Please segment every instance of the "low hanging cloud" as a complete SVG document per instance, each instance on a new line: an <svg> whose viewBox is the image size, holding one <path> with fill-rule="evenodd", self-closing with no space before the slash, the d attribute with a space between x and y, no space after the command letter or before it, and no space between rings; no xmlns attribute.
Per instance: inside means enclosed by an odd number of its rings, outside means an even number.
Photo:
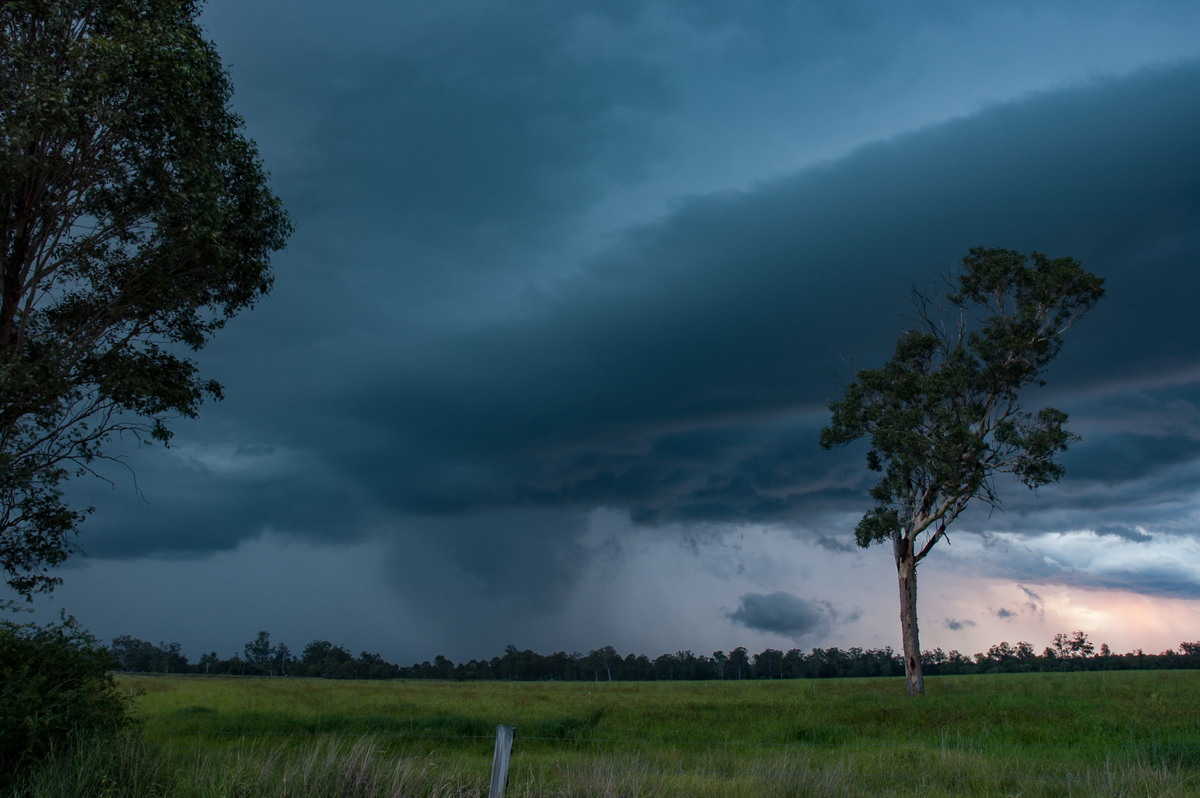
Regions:
<svg viewBox="0 0 1200 798"><path fill-rule="evenodd" d="M1108 525L1099 527L1095 530L1095 534L1099 537L1112 536L1131 542L1148 542L1154 539L1152 536L1141 531L1135 528L1117 525Z"/></svg>
<svg viewBox="0 0 1200 798"><path fill-rule="evenodd" d="M974 244L999 245L1076 255L1109 280L1110 295L1072 339L1051 380L1076 392L1195 361L1196 315L1190 309L1200 272L1173 268L1200 253L1194 188L1200 166L1195 144L1200 114L1189 101L1200 84L1200 62L1025 98L856 150L845 157L739 191L692 197L667 214L617 235L607 250L574 260L574 274L507 301L506 312L464 326L440 326L414 305L374 315L337 356L313 359L315 372L272 373L271 391L228 405L229 437L288 449L302 466L252 482L159 461L152 506L99 514L89 525L114 541L88 543L98 557L223 550L260 534L264 527L332 542L358 541L379 516L474 517L483 530L491 513L616 509L642 525L814 522L863 510L862 463L857 451L821 452L816 443L825 403L838 392L834 370L876 364L903 325L910 283L932 281ZM1014 491L1009 524L1036 533L1094 526L1105 497L1179 500L1178 476L1200 456L1192 438L1152 422L1195 405L1195 394L1180 390L1140 407L1136 430L1085 429L1085 442L1068 454L1069 493L1055 498L1073 517L1054 518ZM407 271L389 267L371 295L408 297ZM845 528L827 524L816 544L830 550L853 550ZM286 290L324 298L327 285L299 274ZM288 340L324 342L324 328L297 330ZM192 497L203 497L205 512L178 512ZM253 320L283 323L268 304ZM1111 418L1106 405L1071 418ZM320 316L286 310L287 324ZM1154 306L1158 325L1136 324ZM173 533L130 535L133 526ZM1162 524L1140 508L1140 523Z"/></svg>
<svg viewBox="0 0 1200 798"><path fill-rule="evenodd" d="M784 521L810 516L815 502L843 500L820 482L838 462L816 448L816 423L799 423L837 393L835 371L846 355L873 366L903 326L910 283L931 281L970 247L981 243L1075 255L1109 280L1110 295L1073 336L1051 380L1076 392L1122 377L1151 374L1194 356L1195 324L1187 302L1198 277L1167 266L1195 256L1193 183L1200 167L1193 145L1200 117L1185 100L1200 83L1200 66L1190 66L1007 103L971 117L872 145L836 162L738 192L692 198L671 214L632 231L508 317L445 337L433 329L428 346L386 351L386 363L364 383L348 381L336 399L375 433L330 453L400 511L424 513L485 512L501 505L607 506L624 509L642 523ZM1088 435L1084 462L1067 464L1074 480L1133 481L1198 456L1189 442L1165 452L1163 439ZM1132 324L1148 305L1158 308L1159 327ZM1132 347L1125 332L1133 326L1142 336ZM861 491L843 498L861 503Z"/></svg>
<svg viewBox="0 0 1200 798"><path fill-rule="evenodd" d="M806 600L787 592L780 591L769 594L749 593L740 597L738 609L727 616L736 623L749 629L775 633L797 639L825 634L835 622L856 620L857 612L845 618L830 602L821 600Z"/></svg>

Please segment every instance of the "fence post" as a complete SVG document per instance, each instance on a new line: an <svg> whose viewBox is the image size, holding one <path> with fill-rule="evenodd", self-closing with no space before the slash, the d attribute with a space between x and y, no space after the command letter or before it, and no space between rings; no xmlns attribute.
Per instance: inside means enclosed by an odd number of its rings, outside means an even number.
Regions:
<svg viewBox="0 0 1200 798"><path fill-rule="evenodd" d="M491 779L489 790L489 798L502 798L506 787L511 749L513 741L514 727L502 724L498 724L496 730L496 739Z"/></svg>

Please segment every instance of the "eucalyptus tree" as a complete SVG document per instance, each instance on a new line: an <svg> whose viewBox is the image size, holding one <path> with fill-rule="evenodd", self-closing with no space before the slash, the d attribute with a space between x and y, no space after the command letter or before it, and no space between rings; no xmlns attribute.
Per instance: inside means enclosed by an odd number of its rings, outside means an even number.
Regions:
<svg viewBox="0 0 1200 798"><path fill-rule="evenodd" d="M277 655L277 649L271 644L269 631L259 631L255 639L246 643L243 648L245 662L259 671L273 675L271 667Z"/></svg>
<svg viewBox="0 0 1200 798"><path fill-rule="evenodd" d="M195 415L204 398L220 398L220 384L202 377L191 357L230 318L267 293L272 283L269 255L283 246L291 227L238 116L230 110L231 84L213 45L201 34L198 0L5 0L0 6L0 526L0 561L9 584L26 596L59 583L47 570L71 554L71 538L88 511L68 507L60 491L64 479L89 471L115 433L130 433L145 440L169 440L168 419Z"/></svg>
<svg viewBox="0 0 1200 798"><path fill-rule="evenodd" d="M824 449L868 438L867 466L882 475L869 493L875 503L854 530L859 547L890 542L898 575L902 637L907 689L911 696L924 693L917 615L917 566L946 535L949 527L974 499L995 507L999 505L994 476L1010 473L1031 489L1059 480L1065 471L1054 458L1079 438L1066 428L1067 414L1055 408L1025 411L1021 399L1025 387L1044 384L1043 374L1062 346L1063 334L1103 297L1103 280L1084 270L1078 260L1000 249L975 248L963 259L956 289L941 306L918 294L919 324L901 335L892 358L881 369L861 370L841 398L830 403L831 420L819 437Z"/></svg>

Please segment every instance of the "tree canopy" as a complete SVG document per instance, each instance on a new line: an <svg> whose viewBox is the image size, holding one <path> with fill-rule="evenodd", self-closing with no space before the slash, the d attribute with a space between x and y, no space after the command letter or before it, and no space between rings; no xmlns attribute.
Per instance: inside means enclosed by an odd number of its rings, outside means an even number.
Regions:
<svg viewBox="0 0 1200 798"><path fill-rule="evenodd" d="M1067 414L1051 407L1030 413L1020 403L1023 388L1044 384L1043 373L1062 347L1062 335L1103 296L1103 280L1085 271L1077 260L1001 249L974 248L963 260L956 289L939 308L925 296L917 295L920 325L901 334L893 356L881 369L861 370L840 399L830 403L831 420L819 438L824 449L868 438L867 466L882 475L869 493L874 502L854 530L860 547L891 540L900 582L902 630L910 694L923 692L916 610L916 566L944 536L951 523L976 499L998 507L994 475L1011 473L1031 489L1060 479L1064 469L1054 458L1078 438L1066 428Z"/></svg>
<svg viewBox="0 0 1200 798"><path fill-rule="evenodd" d="M70 555L71 537L87 511L69 508L60 493L63 480L90 467L114 432L167 442L170 418L195 415L204 398L220 398L220 384L203 377L187 353L200 349L226 321L267 293L271 286L270 254L283 247L291 227L279 199L271 192L257 150L228 104L233 90L215 49L201 34L196 0L7 0L0 8L0 525L0 560L10 585L26 595L58 584L46 571Z"/></svg>

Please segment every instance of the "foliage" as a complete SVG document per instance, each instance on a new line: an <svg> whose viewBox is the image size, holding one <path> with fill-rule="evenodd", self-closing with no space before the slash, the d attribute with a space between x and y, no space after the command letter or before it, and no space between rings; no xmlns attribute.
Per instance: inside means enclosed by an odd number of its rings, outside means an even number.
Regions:
<svg viewBox="0 0 1200 798"><path fill-rule="evenodd" d="M25 596L58 584L45 571L70 555L70 537L88 511L67 507L60 490L63 479L88 471L117 432L167 442L169 417L194 415L205 397L220 398L220 384L202 378L186 350L199 350L226 321L267 293L272 283L268 256L282 247L291 228L278 200L270 191L254 145L242 133L242 120L228 109L232 89L217 54L198 27L198 0L8 0L0 6L0 389L0 562L11 585Z"/></svg>
<svg viewBox="0 0 1200 798"><path fill-rule="evenodd" d="M254 640L246 643L244 647L245 661L253 668L260 672L266 671L270 666L276 652L275 648L271 645L269 632L264 630L259 632Z"/></svg>
<svg viewBox="0 0 1200 798"><path fill-rule="evenodd" d="M856 540L861 547L891 541L900 583L903 645L910 693L922 693L919 639L916 618L916 566L947 533L948 528L974 499L998 506L994 476L1010 473L1031 489L1060 479L1064 469L1054 458L1078 438L1066 429L1067 414L1052 407L1033 412L1023 409L1020 396L1027 386L1042 385L1045 369L1061 349L1063 334L1103 296L1102 280L1084 270L1077 260L998 249L974 248L963 260L956 291L947 297L948 307L938 314L927 299L918 295L921 324L900 335L893 357L880 369L860 370L841 398L830 403L831 423L821 431L820 444L826 449L868 438L867 466L882 475L869 493L875 504L856 525Z"/></svg>
<svg viewBox="0 0 1200 798"><path fill-rule="evenodd" d="M126 704L117 694L115 684L108 671L113 664L110 652L71 618L65 616L60 623L41 626L0 621L0 773L14 773L56 750L69 749L77 740L96 733L116 730L126 722Z"/></svg>
<svg viewBox="0 0 1200 798"><path fill-rule="evenodd" d="M1011 250L974 248L964 260L957 293L949 295L950 319L935 318L921 299L922 326L901 334L894 356L882 369L861 370L842 398L831 403L831 424L821 432L821 445L827 448L869 438L868 466L883 475L870 493L876 504L859 522L855 535L860 546L929 533L916 558L924 557L973 498L998 505L993 475L1011 473L1031 488L1059 480L1064 470L1053 458L1077 438L1065 429L1066 414L1052 407L1029 413L1020 406L1020 390L1030 385L1043 385L1042 374L1062 347L1062 335L1103 296L1102 280L1088 273L1072 258L1050 259L1036 251L1027 257Z"/></svg>
<svg viewBox="0 0 1200 798"><path fill-rule="evenodd" d="M154 645L146 641L126 635L115 637L110 647L119 670L134 672L186 672L188 665L187 659L182 653L181 644L175 643Z"/></svg>

